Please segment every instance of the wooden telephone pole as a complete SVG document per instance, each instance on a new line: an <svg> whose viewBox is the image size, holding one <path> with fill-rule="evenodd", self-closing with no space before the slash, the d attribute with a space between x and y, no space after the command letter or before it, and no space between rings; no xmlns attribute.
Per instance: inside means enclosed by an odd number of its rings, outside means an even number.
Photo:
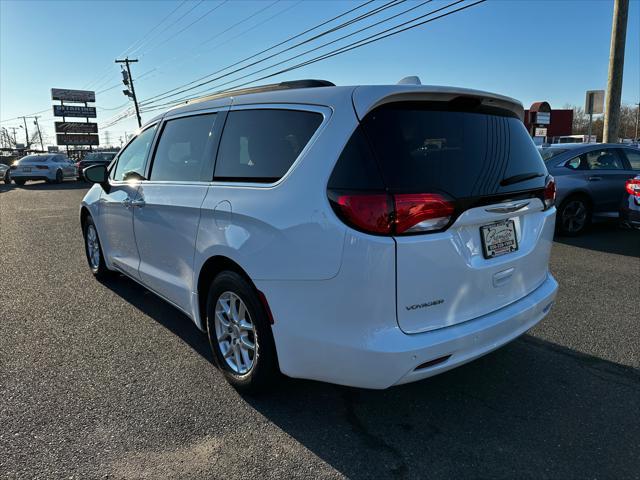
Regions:
<svg viewBox="0 0 640 480"><path fill-rule="evenodd" d="M620 122L620 116L621 98L624 64L624 60L629 0L615 0L614 7L611 37L610 55L607 88L606 93L605 116L604 120L603 139L603 143L617 143L619 138L618 133Z"/></svg>

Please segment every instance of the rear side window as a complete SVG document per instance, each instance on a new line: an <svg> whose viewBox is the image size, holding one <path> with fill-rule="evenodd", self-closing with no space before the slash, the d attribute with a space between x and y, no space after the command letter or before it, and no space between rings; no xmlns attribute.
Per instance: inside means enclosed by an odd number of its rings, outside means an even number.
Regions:
<svg viewBox="0 0 640 480"><path fill-rule="evenodd" d="M582 155L583 161L588 169L593 170L624 170L624 166L621 158L615 149L604 149L602 150L596 150L588 152Z"/></svg>
<svg viewBox="0 0 640 480"><path fill-rule="evenodd" d="M232 181L271 182L277 181L287 172L322 122L323 116L316 112L271 109L231 111L228 115L221 140L215 168L215 179Z"/></svg>
<svg viewBox="0 0 640 480"><path fill-rule="evenodd" d="M179 118L167 121L162 131L155 154L151 169L150 180L154 181L211 181L211 171L208 167L213 165L213 131L216 118L216 113Z"/></svg>
<svg viewBox="0 0 640 480"><path fill-rule="evenodd" d="M328 187L333 190L347 190L366 191L370 190L374 191L383 190L384 186L372 151L364 133L359 127L354 133L345 147L338 160L328 183Z"/></svg>
<svg viewBox="0 0 640 480"><path fill-rule="evenodd" d="M625 149L624 151L629 162L632 170L639 171L640 171L640 150L636 151L629 149Z"/></svg>
<svg viewBox="0 0 640 480"><path fill-rule="evenodd" d="M446 104L441 107L416 103L397 103L382 106L366 116L363 122L364 129L376 155L384 181L391 192L400 193L420 193L431 192L444 193L456 198L478 197L527 190L544 188L547 172L541 157L519 118L489 113L444 110Z"/></svg>

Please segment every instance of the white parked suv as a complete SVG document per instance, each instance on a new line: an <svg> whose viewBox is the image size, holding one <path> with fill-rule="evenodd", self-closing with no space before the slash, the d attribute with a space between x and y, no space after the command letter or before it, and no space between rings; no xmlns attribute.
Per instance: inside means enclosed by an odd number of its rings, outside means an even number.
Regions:
<svg viewBox="0 0 640 480"><path fill-rule="evenodd" d="M338 87L323 81L298 81L229 93L180 106L150 121L121 151L109 169L101 164L84 169L84 176L95 184L82 202L80 215L89 266L98 278L115 270L137 281L185 313L207 334L218 366L237 389L254 391L272 382L279 372L288 376L377 389L422 379L464 364L511 341L538 323L550 310L558 285L547 269L555 222L555 185L522 122L523 106L512 98L468 89L409 85Z"/></svg>

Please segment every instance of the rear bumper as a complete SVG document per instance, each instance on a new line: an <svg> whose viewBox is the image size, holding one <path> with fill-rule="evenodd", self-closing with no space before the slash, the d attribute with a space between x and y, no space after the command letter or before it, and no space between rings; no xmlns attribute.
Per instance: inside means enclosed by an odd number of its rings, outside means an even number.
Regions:
<svg viewBox="0 0 640 480"><path fill-rule="evenodd" d="M636 200L634 197L628 196L628 197L623 204L620 211L620 218L622 222L632 227L636 228L640 228L640 200Z"/></svg>
<svg viewBox="0 0 640 480"><path fill-rule="evenodd" d="M409 366L409 370L393 384L408 383L433 376L469 362L494 350L519 337L538 323L549 313L557 292L558 284L550 273L544 283L533 292L517 302L492 313L470 321L440 330L424 334L425 347L412 352L415 356L423 360L416 365L451 354L448 360L430 368L415 370L415 363Z"/></svg>
<svg viewBox="0 0 640 480"><path fill-rule="evenodd" d="M37 173L33 172L29 173L25 173L16 171L11 171L10 176L11 179L28 180L55 180L55 172L51 172Z"/></svg>
<svg viewBox="0 0 640 480"><path fill-rule="evenodd" d="M321 337L311 328L297 330L295 336L274 330L281 370L289 376L312 379L363 388L382 389L395 385L416 381L441 373L464 364L490 352L513 340L534 326L547 315L556 296L558 285L552 275L548 274L545 280L538 288L522 299L491 313L459 324L419 334L405 334L397 327L361 331L359 335L341 335L337 332ZM447 360L431 367L415 370L423 363L449 355ZM295 342L295 355L291 354L292 347L290 342ZM349 318L343 318L343 322L351 322ZM276 313L276 328L278 322Z"/></svg>

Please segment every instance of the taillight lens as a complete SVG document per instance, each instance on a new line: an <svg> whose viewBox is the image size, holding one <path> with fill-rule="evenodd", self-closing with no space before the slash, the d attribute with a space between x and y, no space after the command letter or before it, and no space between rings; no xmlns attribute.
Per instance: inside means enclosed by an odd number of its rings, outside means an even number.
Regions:
<svg viewBox="0 0 640 480"><path fill-rule="evenodd" d="M372 233L383 234L388 234L392 233L392 204L390 200L390 196L386 194L353 194L351 195L339 195L335 202L346 221L359 229Z"/></svg>
<svg viewBox="0 0 640 480"><path fill-rule="evenodd" d="M454 206L453 202L438 194L402 194L394 195L395 217L395 234L424 232L429 231L438 230L448 225L454 212Z"/></svg>
<svg viewBox="0 0 640 480"><path fill-rule="evenodd" d="M17 169L17 165L16 164L12 164L10 167L11 170L15 170Z"/></svg>
<svg viewBox="0 0 640 480"><path fill-rule="evenodd" d="M554 205L556 196L556 186L554 178L552 176L548 176L544 191L544 201L545 209L549 209Z"/></svg>
<svg viewBox="0 0 640 480"><path fill-rule="evenodd" d="M421 194L352 193L346 194L330 194L332 203L339 216L348 224L368 233L387 235L396 235L435 231L446 227L450 222L455 209L453 202L442 195L433 193Z"/></svg>
<svg viewBox="0 0 640 480"><path fill-rule="evenodd" d="M626 181L626 183L625 188L628 194L636 197L640 198L640 178L634 178Z"/></svg>

